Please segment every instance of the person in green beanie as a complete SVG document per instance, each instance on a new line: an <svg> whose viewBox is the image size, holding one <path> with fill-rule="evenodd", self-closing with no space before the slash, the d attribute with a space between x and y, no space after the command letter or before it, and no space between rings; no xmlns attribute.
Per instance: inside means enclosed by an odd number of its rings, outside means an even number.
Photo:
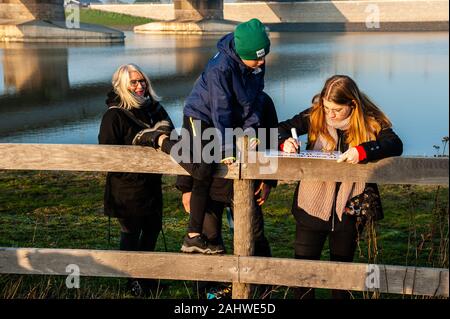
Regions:
<svg viewBox="0 0 450 319"><path fill-rule="evenodd" d="M270 47L270 41L267 35L264 25L257 19L253 19L245 23L239 24L236 28L234 35L235 49L238 56L246 66L253 69L259 67L265 63L265 56L269 53Z"/></svg>
<svg viewBox="0 0 450 319"><path fill-rule="evenodd" d="M264 25L257 19L253 19L245 23L239 24L236 28L234 35L235 51L243 63L248 67L253 69L264 64L265 60L265 56L269 53L270 47L270 41L267 35Z"/></svg>
<svg viewBox="0 0 450 319"><path fill-rule="evenodd" d="M261 111L267 98L264 92L265 59L270 50L270 42L266 28L258 19L252 19L238 25L233 33L223 36L218 42L217 47L218 51L209 61L204 70L196 82L186 101L183 113L183 126L189 133L183 142L189 143L191 151L190 163L179 162L193 177L192 191L190 201L190 217L188 229L182 245L181 251L189 253L196 252L210 254L220 253L224 251L223 246L212 243L202 236L202 230L210 187L215 163L206 163L202 157L201 163L194 163L193 154L203 154L203 147L219 140L212 137L206 140L201 138L204 131L209 128L214 128L221 136L221 144L213 150L221 149L221 154L215 154L213 158L221 157L221 163L230 164L234 162L235 145L226 144L225 130L240 128L244 130L257 129L261 123ZM270 191L270 186L264 184L261 192L264 196L263 203ZM258 140L254 139L250 146L256 147Z"/></svg>

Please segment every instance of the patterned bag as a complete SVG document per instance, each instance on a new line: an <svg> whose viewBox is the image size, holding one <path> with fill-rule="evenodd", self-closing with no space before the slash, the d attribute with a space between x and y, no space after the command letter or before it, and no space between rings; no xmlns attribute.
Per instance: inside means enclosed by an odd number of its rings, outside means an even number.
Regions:
<svg viewBox="0 0 450 319"><path fill-rule="evenodd" d="M345 210L347 214L357 217L357 223L364 225L369 221L375 221L383 219L384 216L379 193L378 188L376 184L367 184L363 192L363 193L352 198L348 201Z"/></svg>

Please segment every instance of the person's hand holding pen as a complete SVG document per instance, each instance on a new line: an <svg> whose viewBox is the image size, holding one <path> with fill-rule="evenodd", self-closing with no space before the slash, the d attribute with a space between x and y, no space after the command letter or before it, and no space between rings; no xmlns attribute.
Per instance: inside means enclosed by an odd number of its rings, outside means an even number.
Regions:
<svg viewBox="0 0 450 319"><path fill-rule="evenodd" d="M299 141L291 137L284 141L283 150L283 152L290 153L298 153L300 148Z"/></svg>
<svg viewBox="0 0 450 319"><path fill-rule="evenodd" d="M295 128L291 128L291 131L292 137L291 137L284 141L283 150L284 152L289 153L298 153L300 152L301 142L298 138L297 133Z"/></svg>

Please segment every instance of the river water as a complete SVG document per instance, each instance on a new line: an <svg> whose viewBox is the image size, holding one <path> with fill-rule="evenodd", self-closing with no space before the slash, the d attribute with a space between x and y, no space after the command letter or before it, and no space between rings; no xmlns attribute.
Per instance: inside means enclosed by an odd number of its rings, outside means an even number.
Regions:
<svg viewBox="0 0 450 319"><path fill-rule="evenodd" d="M141 66L150 77L156 90L176 125L181 125L183 102L207 61L216 51L215 46L219 36L153 35L137 35L127 31L125 45L86 45L60 44L56 45L0 43L0 143L59 143L96 144L100 119L106 108L104 104L105 94L109 89L112 74L119 65L132 62ZM442 149L441 138L449 135L449 32L405 33L293 33L271 33L272 47L267 59L266 91L273 97L281 120L291 117L309 106L312 96L320 91L326 78L334 74L348 74L356 80L361 90L367 93L385 112L393 122L394 128L404 141L405 155L434 156L437 152L435 145Z"/></svg>

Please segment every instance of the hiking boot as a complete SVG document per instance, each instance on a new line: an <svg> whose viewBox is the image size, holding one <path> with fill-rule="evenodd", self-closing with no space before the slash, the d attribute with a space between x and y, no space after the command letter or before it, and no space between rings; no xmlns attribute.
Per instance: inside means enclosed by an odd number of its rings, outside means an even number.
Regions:
<svg viewBox="0 0 450 319"><path fill-rule="evenodd" d="M217 245L209 243L210 244L208 244L211 250L211 254L224 254L225 252L225 247L223 245L219 244Z"/></svg>
<svg viewBox="0 0 450 319"><path fill-rule="evenodd" d="M220 251L224 254L226 253L226 249L224 245L223 239L221 237L219 238L208 238L204 235L205 237L208 241L211 246L215 246L217 247L216 249Z"/></svg>
<svg viewBox="0 0 450 319"><path fill-rule="evenodd" d="M224 247L221 245L214 245L209 242L202 236L197 236L190 238L187 234L184 238L183 244L180 251L187 253L192 253L215 254L224 253Z"/></svg>

